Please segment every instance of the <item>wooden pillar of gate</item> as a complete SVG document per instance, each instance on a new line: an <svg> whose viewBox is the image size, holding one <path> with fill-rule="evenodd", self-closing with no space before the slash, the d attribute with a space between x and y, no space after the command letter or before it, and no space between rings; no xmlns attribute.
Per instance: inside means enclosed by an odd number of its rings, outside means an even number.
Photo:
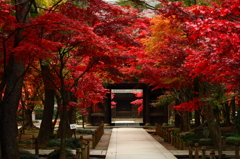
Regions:
<svg viewBox="0 0 240 159"><path fill-rule="evenodd" d="M143 90L143 98L144 98L143 102L143 106L145 111L142 113L144 113L145 125L146 126L147 126L151 125L150 118L150 104L149 106L150 100L150 90L149 86L146 86Z"/></svg>
<svg viewBox="0 0 240 159"><path fill-rule="evenodd" d="M111 90L110 93L109 92L106 96L108 97L104 99L104 125L109 126L107 125L111 125Z"/></svg>

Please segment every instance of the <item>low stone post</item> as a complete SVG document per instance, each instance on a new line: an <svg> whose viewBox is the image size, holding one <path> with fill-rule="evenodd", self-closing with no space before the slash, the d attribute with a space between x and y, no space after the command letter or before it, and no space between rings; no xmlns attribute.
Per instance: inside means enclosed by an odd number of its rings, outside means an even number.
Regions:
<svg viewBox="0 0 240 159"><path fill-rule="evenodd" d="M210 159L215 159L215 153L213 149L211 150L210 151Z"/></svg>
<svg viewBox="0 0 240 159"><path fill-rule="evenodd" d="M201 150L202 148L202 159L206 159L206 146L202 146Z"/></svg>
<svg viewBox="0 0 240 159"><path fill-rule="evenodd" d="M193 146L193 142L189 142L189 159L193 159L193 152L192 148Z"/></svg>
<svg viewBox="0 0 240 159"><path fill-rule="evenodd" d="M199 159L199 143L195 143L194 145L195 149L195 159Z"/></svg>
<svg viewBox="0 0 240 159"><path fill-rule="evenodd" d="M235 159L239 159L239 142L235 142Z"/></svg>

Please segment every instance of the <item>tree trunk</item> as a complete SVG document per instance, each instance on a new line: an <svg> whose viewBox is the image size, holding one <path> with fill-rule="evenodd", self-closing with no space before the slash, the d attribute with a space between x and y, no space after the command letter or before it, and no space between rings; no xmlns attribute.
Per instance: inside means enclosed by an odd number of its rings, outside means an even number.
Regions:
<svg viewBox="0 0 240 159"><path fill-rule="evenodd" d="M222 110L224 119L224 124L227 125L231 125L230 118L230 105L229 107L228 103L227 101L224 105Z"/></svg>
<svg viewBox="0 0 240 159"><path fill-rule="evenodd" d="M219 113L217 109L214 114L214 110L212 106L205 106L205 112L208 112L205 114L205 118L207 119L208 126L210 133L210 135L214 142L214 145L217 146L218 152L221 155L219 155L221 158L222 150L222 139L220 127Z"/></svg>
<svg viewBox="0 0 240 159"><path fill-rule="evenodd" d="M43 84L44 82L45 95L44 108L42 120L38 136L38 141L41 141L41 144L45 144L48 140L49 142L50 135L53 134L54 129L52 127L52 121L54 110L54 96L55 92L52 85L51 80L52 80L49 66L42 63L42 61L40 61L42 74Z"/></svg>
<svg viewBox="0 0 240 159"><path fill-rule="evenodd" d="M67 132L67 138L71 138L73 135L75 130L74 129L70 129L70 124L75 124L76 122L76 107L71 107L69 111L68 112L68 120L66 128L69 130L67 130L68 134Z"/></svg>
<svg viewBox="0 0 240 159"><path fill-rule="evenodd" d="M26 124L23 125L23 129L28 130L34 130L38 129L33 123L32 118L32 114L33 110L31 109L25 109L24 113L25 119L24 123Z"/></svg>
<svg viewBox="0 0 240 159"><path fill-rule="evenodd" d="M233 127L236 129L237 129L236 116L236 108L235 101L235 97L233 97L233 99L231 101L230 106L232 110L231 116L232 120Z"/></svg>
<svg viewBox="0 0 240 159"><path fill-rule="evenodd" d="M62 102L63 100L62 106L62 110L60 123L59 128L61 129L60 133L61 135L60 152L60 158L58 159L66 159L66 151L65 147L66 148L65 144L66 142L67 130L66 126L67 122L67 116L68 118L67 113L67 94L65 90L66 89L62 89L61 96L62 94ZM63 82L62 84L64 84ZM64 86L63 88L65 88Z"/></svg>
<svg viewBox="0 0 240 159"><path fill-rule="evenodd" d="M0 105L1 109L0 120L0 129L1 145L2 159L19 159L19 155L17 139L18 130L17 129L17 123L16 114L20 99L22 91L23 80L25 68L24 58L23 60L21 57L16 57L16 55L12 52L8 63L8 67L10 71L7 81L6 87L3 100ZM15 0L16 11L15 15L16 15L17 22L22 23L28 23L29 20L28 15L29 10L29 6L26 0ZM16 31L14 47L18 47L22 39L23 28L17 28Z"/></svg>
<svg viewBox="0 0 240 159"><path fill-rule="evenodd" d="M186 132L190 130L189 116L189 112L185 111L181 112L181 128L180 126L181 131Z"/></svg>
<svg viewBox="0 0 240 159"><path fill-rule="evenodd" d="M54 109L54 95L55 91L51 89L45 89L45 97L44 108L42 120L40 127L39 133L38 136L38 141L42 142L41 143L41 144L45 144L48 140L49 141L50 136L53 132L52 125L52 121Z"/></svg>
<svg viewBox="0 0 240 159"><path fill-rule="evenodd" d="M70 124L75 124L76 122L76 107L71 107L67 112L67 118L68 116L66 123L65 128L67 131L66 137L69 138L71 138L74 132L75 131L70 129ZM63 130L62 131L63 127L59 127L58 131L57 138L60 138L62 134ZM71 97L71 101L75 101L76 103L77 99L75 97L71 96L70 99ZM62 121L60 121L60 126L62 123Z"/></svg>
<svg viewBox="0 0 240 159"><path fill-rule="evenodd" d="M0 128L1 143L2 153L2 158L5 159L19 159L19 153L18 149L17 136L18 132L17 127L16 113L18 108L20 98L22 90L23 80L23 75L25 67L23 62L19 62L19 59L18 62L14 61L11 74L10 74L6 88L4 98L1 104L2 109L1 113Z"/></svg>

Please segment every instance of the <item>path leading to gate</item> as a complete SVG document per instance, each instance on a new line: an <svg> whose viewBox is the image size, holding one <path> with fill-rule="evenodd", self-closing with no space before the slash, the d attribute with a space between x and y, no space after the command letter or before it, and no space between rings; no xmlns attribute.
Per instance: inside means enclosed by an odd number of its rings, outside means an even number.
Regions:
<svg viewBox="0 0 240 159"><path fill-rule="evenodd" d="M174 155L158 142L142 128L113 128L107 152L106 159L177 159Z"/></svg>

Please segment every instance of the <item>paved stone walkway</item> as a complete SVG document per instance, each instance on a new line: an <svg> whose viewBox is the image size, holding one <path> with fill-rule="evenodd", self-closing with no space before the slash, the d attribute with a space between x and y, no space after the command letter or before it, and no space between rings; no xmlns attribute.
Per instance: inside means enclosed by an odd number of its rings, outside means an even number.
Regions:
<svg viewBox="0 0 240 159"><path fill-rule="evenodd" d="M176 157L169 151L163 146L156 141L152 136L147 133L144 129L140 128L114 128L112 131L111 137L107 152L106 159L176 159Z"/></svg>

